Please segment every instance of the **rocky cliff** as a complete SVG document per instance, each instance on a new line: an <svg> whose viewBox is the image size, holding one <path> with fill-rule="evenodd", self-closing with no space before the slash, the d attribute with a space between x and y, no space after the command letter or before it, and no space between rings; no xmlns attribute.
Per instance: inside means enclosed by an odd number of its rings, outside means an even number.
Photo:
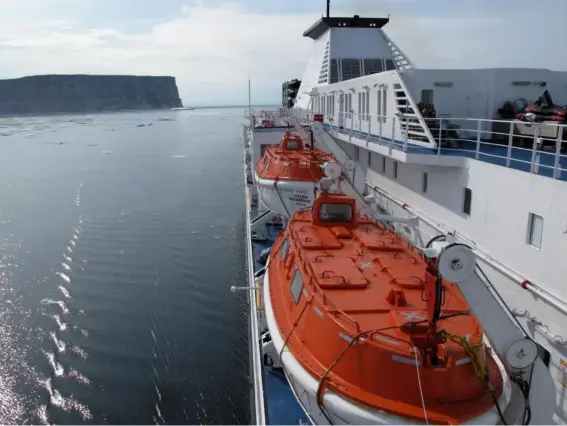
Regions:
<svg viewBox="0 0 567 426"><path fill-rule="evenodd" d="M41 76L32 76L15 79L0 80L0 114L58 113L109 111L181 107L182 105L174 77L98 75L43 75Z"/></svg>

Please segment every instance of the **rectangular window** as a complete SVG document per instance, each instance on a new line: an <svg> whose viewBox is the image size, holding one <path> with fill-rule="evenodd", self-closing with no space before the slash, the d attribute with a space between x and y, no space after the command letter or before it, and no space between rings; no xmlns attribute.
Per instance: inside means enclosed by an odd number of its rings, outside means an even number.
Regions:
<svg viewBox="0 0 567 426"><path fill-rule="evenodd" d="M368 151L368 167L370 168L372 164L372 152L370 151Z"/></svg>
<svg viewBox="0 0 567 426"><path fill-rule="evenodd" d="M386 157L382 157L382 173L385 173L386 171Z"/></svg>
<svg viewBox="0 0 567 426"><path fill-rule="evenodd" d="M538 354L539 356L542 360L545 365L549 368L550 360L550 352L541 345L540 344L536 342L536 344L538 348Z"/></svg>
<svg viewBox="0 0 567 426"><path fill-rule="evenodd" d="M386 122L387 110L387 88L385 87L381 90L383 90L382 97L382 114L384 115L383 122L384 123Z"/></svg>
<svg viewBox="0 0 567 426"><path fill-rule="evenodd" d="M428 181L428 173L426 172L423 173L422 191L424 193L428 192L427 191Z"/></svg>
<svg viewBox="0 0 567 426"><path fill-rule="evenodd" d="M359 161L359 148L360 147L356 146L354 148L354 161Z"/></svg>
<svg viewBox="0 0 567 426"><path fill-rule="evenodd" d="M472 190L468 188L464 188L464 194L463 211L465 214L470 215L471 213L472 194Z"/></svg>
<svg viewBox="0 0 567 426"><path fill-rule="evenodd" d="M541 248L543 229L543 218L538 215L533 213L529 213L527 242L534 247Z"/></svg>
<svg viewBox="0 0 567 426"><path fill-rule="evenodd" d="M300 298L303 288L303 282L302 278L301 273L297 267L296 268L295 273L293 279L292 279L290 288L293 300L295 304L297 304Z"/></svg>
<svg viewBox="0 0 567 426"><path fill-rule="evenodd" d="M396 161L394 161L393 166L393 174L394 178L396 178L397 180L398 174L398 162Z"/></svg>
<svg viewBox="0 0 567 426"><path fill-rule="evenodd" d="M360 118L361 110L361 106L362 102L361 101L361 97L362 93L360 92L358 92L358 106L357 113L359 116Z"/></svg>
<svg viewBox="0 0 567 426"><path fill-rule="evenodd" d="M333 117L335 114L335 96L334 93L331 97L331 113Z"/></svg>
<svg viewBox="0 0 567 426"><path fill-rule="evenodd" d="M382 108L382 90L380 89L378 89L377 94L377 121L381 122Z"/></svg>
<svg viewBox="0 0 567 426"><path fill-rule="evenodd" d="M365 95L365 102L366 108L365 106L366 114L366 118L365 118L368 122L370 119L370 113L369 96L369 92L366 92Z"/></svg>

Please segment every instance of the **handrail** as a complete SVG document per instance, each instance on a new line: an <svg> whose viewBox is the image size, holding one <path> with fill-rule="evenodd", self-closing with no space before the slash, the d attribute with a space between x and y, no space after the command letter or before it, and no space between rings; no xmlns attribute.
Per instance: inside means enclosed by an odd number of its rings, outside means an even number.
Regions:
<svg viewBox="0 0 567 426"><path fill-rule="evenodd" d="M254 371L253 375L254 383L255 411L255 424L262 425L266 425L266 411L264 395L263 372L259 346L260 342L257 307L255 302L256 294L256 290L252 289L248 291L248 297L250 308L250 327L252 351L252 363ZM248 287L256 287L253 262L252 241L251 223L249 215L247 215L246 222L246 252L248 259ZM249 186L245 185L245 192L247 204L250 196ZM246 159L245 157L244 174L244 183L247 179L246 166Z"/></svg>
<svg viewBox="0 0 567 426"><path fill-rule="evenodd" d="M395 139L396 125L405 118L394 115L361 114L351 111L353 119L344 121L342 129L335 125L332 116L326 116L328 122L326 125L335 137L341 133L351 141L353 137L361 139L368 149L374 151L377 144L388 148L390 155L393 150L413 154L456 156L467 157L497 165L557 179L567 176L567 154L562 153L567 147L567 124L553 122L535 123L512 120L473 118L426 118L427 123L437 123L437 148L422 140L417 140L406 133L403 141ZM275 110L279 117L293 115L310 122L314 114L309 110L280 108ZM487 129L488 125L497 123L501 126L509 125L504 129ZM358 122L369 123L365 132L358 128ZM446 125L449 121L460 125L449 129ZM385 126L379 118L384 118L390 122ZM527 142L528 147L520 146L519 141ZM545 150L545 146L553 146L552 152ZM499 138L502 143L496 143L495 138ZM456 132L452 137L450 132Z"/></svg>
<svg viewBox="0 0 567 426"><path fill-rule="evenodd" d="M434 229L441 233L451 233L456 239L461 241L470 246L471 248L479 258L526 290L531 292L542 299L555 308L567 315L567 303L562 300L512 269L495 259L489 254L477 246L476 243L465 236L457 232L452 228L440 222L433 219L416 209L408 205L390 193L367 182L375 192L385 197L403 209L417 217Z"/></svg>

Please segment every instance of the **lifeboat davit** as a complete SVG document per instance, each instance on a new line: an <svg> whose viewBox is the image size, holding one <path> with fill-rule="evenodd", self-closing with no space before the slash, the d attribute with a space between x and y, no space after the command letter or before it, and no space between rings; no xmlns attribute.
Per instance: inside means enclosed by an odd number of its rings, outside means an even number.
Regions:
<svg viewBox="0 0 567 426"><path fill-rule="evenodd" d="M288 130L282 137L279 145L268 147L255 169L255 176L260 194L260 199L267 208L281 215L288 217L298 210L312 205L315 197L315 187L318 181L325 176L322 167L325 163L336 162L335 157L317 148L306 146L302 138Z"/></svg>
<svg viewBox="0 0 567 426"><path fill-rule="evenodd" d="M343 194L321 193L312 208L296 212L273 246L263 286L266 318L275 350L299 401L316 424L498 424L498 409L504 412L510 400L509 388L510 382L502 364L493 357L483 338L483 329L457 285L442 279L433 262L389 229L356 214L354 199Z"/></svg>

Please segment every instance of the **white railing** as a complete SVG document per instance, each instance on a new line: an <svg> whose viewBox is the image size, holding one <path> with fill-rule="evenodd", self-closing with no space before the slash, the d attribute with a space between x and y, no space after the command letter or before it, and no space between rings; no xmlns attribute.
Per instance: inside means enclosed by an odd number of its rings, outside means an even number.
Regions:
<svg viewBox="0 0 567 426"><path fill-rule="evenodd" d="M258 313L256 303L256 290L252 289L256 286L254 271L254 257L251 243L252 237L250 217L247 213L246 222L246 230L245 234L246 238L246 248L248 284L249 289L248 293L248 297L250 313L249 319L250 323L250 343L252 373L252 377L254 389L254 415L253 424L266 425L266 410L264 396L263 367L263 361L260 346L260 340L258 318ZM247 180L247 157L248 151L245 147L244 158L244 179L246 203L249 203L252 196L250 189L246 184ZM248 140L248 128L243 126L243 134L246 147Z"/></svg>
<svg viewBox="0 0 567 426"><path fill-rule="evenodd" d="M336 136L346 136L349 140L356 138L366 142L369 149L373 143L404 152L414 154L447 155L462 156L557 179L567 178L567 125L552 122L534 123L520 121L441 117L424 119L435 140L435 145L428 142L426 137L420 138L413 137L404 130L402 124L412 126L414 117L407 118L402 115L388 116L381 116L370 114L358 114L353 112L342 128L332 124L331 117L325 117L328 129Z"/></svg>
<svg viewBox="0 0 567 426"><path fill-rule="evenodd" d="M567 125L552 122L534 123L518 121L444 117L424 118L434 139L434 144L429 141L425 131L422 137L418 137L405 130L418 125L414 117L405 117L401 115L388 115L360 114L353 111L344 119L342 129L337 126L338 110L334 116L325 116L325 123L329 132L338 137L356 138L366 142L369 149L376 144L411 154L420 154L462 156L502 166L558 179L567 178ZM310 124L314 114L311 110L279 108L265 111L276 113L278 117L297 116L303 124Z"/></svg>

